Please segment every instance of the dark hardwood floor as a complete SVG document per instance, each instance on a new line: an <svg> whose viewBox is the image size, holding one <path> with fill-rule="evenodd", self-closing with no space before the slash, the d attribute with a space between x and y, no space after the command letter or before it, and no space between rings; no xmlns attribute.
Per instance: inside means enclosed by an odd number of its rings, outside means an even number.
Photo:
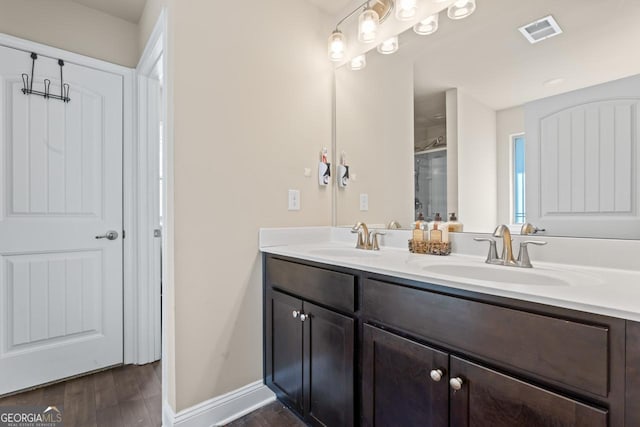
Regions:
<svg viewBox="0 0 640 427"><path fill-rule="evenodd" d="M0 406L63 405L63 419L65 427L161 427L161 374L160 361L151 364L140 366L128 365L70 380L0 399Z"/></svg>
<svg viewBox="0 0 640 427"><path fill-rule="evenodd" d="M303 422L279 401L276 401L272 403L256 410L239 419L230 423L225 427L303 427L307 425Z"/></svg>

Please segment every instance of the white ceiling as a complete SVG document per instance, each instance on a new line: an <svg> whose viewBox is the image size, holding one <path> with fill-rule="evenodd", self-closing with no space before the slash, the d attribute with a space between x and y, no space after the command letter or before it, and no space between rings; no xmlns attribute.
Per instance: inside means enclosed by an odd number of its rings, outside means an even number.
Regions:
<svg viewBox="0 0 640 427"><path fill-rule="evenodd" d="M456 87L496 110L519 105L537 99L640 73L640 56L637 51L640 40L640 0L477 0L477 11L469 18L459 21L450 21L443 12L440 17L440 30L432 36L417 36L411 30L401 35L399 58L415 60L414 72L416 124L426 125L425 121L438 112L444 113L443 91ZM533 45L529 44L518 31L519 27L550 14L556 18L565 33ZM543 83L558 78L564 79L562 83L550 86ZM376 61L384 58L370 58Z"/></svg>
<svg viewBox="0 0 640 427"><path fill-rule="evenodd" d="M307 0L312 4L316 6L326 13L332 16L336 16L343 12L347 7L354 0Z"/></svg>
<svg viewBox="0 0 640 427"><path fill-rule="evenodd" d="M147 0L71 0L75 2L125 20L135 24L139 22Z"/></svg>

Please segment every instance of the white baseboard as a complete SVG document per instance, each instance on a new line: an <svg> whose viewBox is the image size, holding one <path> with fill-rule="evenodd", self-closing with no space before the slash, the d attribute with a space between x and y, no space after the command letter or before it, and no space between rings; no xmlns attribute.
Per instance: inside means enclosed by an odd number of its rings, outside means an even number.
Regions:
<svg viewBox="0 0 640 427"><path fill-rule="evenodd" d="M275 400L275 394L259 380L233 391L203 402L181 411L176 414L166 402L163 406L163 427L205 427L222 426L251 412Z"/></svg>

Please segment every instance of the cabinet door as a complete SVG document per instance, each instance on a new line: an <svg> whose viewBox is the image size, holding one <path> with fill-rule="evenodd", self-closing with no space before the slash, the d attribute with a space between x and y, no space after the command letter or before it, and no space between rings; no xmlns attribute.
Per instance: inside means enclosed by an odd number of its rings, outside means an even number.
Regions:
<svg viewBox="0 0 640 427"><path fill-rule="evenodd" d="M266 351L266 380L267 384L285 404L302 413L303 379L303 349L302 345L303 325L299 317L302 310L302 301L276 291L272 291L267 294Z"/></svg>
<svg viewBox="0 0 640 427"><path fill-rule="evenodd" d="M419 426L444 427L449 425L448 386L448 355L444 353L366 324L363 331L362 414L364 426ZM434 378L430 377L432 371L439 371L434 373Z"/></svg>
<svg viewBox="0 0 640 427"><path fill-rule="evenodd" d="M450 392L451 426L456 427L478 426L505 427L522 426L533 427L603 427L608 425L608 415L606 410L593 407L458 358L451 355L451 383ZM454 390L454 385L461 385L458 390ZM458 384L453 384L457 380L461 380Z"/></svg>
<svg viewBox="0 0 640 427"><path fill-rule="evenodd" d="M348 427L354 424L354 319L320 307L304 301L304 311L306 317L304 334L305 364L305 419L310 425L337 427Z"/></svg>

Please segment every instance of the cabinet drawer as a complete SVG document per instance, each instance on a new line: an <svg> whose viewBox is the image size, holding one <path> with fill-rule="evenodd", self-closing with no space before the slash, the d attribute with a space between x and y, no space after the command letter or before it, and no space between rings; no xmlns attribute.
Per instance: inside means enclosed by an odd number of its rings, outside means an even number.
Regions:
<svg viewBox="0 0 640 427"><path fill-rule="evenodd" d="M288 291L305 299L348 312L355 312L355 277L351 275L271 258L266 259L266 279L269 286Z"/></svg>
<svg viewBox="0 0 640 427"><path fill-rule="evenodd" d="M603 326L595 326L462 299L373 280L366 280L363 287L363 313L366 318L396 327L409 333L497 362L502 365L543 377L553 382L565 385L605 397L608 393L609 355L608 347L609 329Z"/></svg>
<svg viewBox="0 0 640 427"><path fill-rule="evenodd" d="M608 411L585 404L472 363L452 356L451 361L451 377L462 379L462 387L457 391L450 390L451 425L455 427L480 426L503 427L523 426L532 427L563 426L588 427L608 427Z"/></svg>

